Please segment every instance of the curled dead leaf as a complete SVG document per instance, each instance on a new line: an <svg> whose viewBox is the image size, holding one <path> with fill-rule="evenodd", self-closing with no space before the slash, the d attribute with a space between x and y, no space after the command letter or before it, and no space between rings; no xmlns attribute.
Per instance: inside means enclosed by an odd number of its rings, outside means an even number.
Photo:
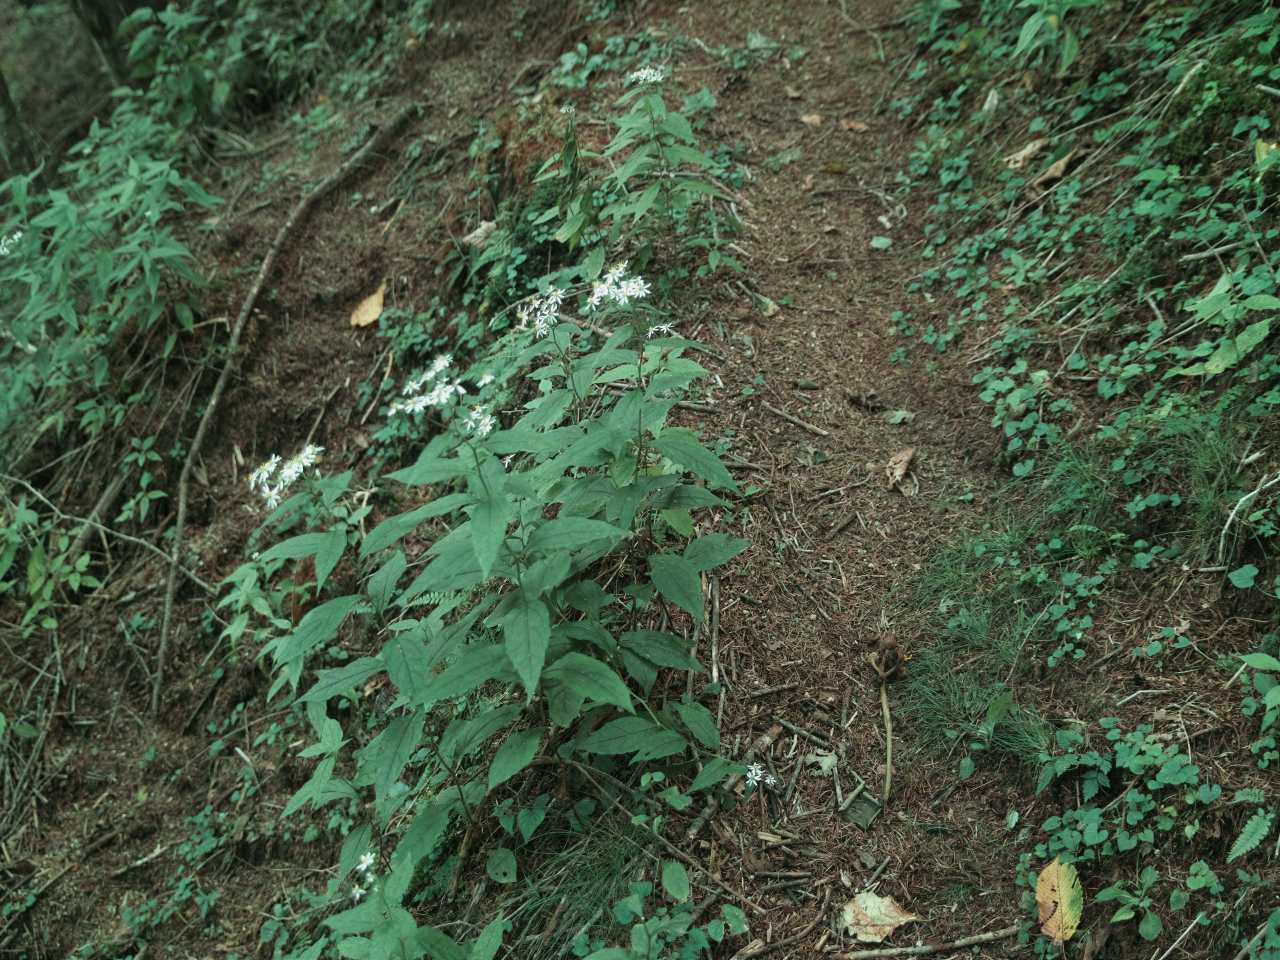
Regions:
<svg viewBox="0 0 1280 960"><path fill-rule="evenodd" d="M807 126L815 127L820 126L823 122L823 117L819 114L808 114L800 116L800 121Z"/></svg>
<svg viewBox="0 0 1280 960"><path fill-rule="evenodd" d="M1058 180L1064 176L1070 164L1078 155L1080 151L1077 149L1073 149L1053 163L1030 183L1032 187L1041 187Z"/></svg>
<svg viewBox="0 0 1280 960"><path fill-rule="evenodd" d="M352 313L350 321L352 327L366 327L376 322L383 311L384 299L387 285L385 279L375 292L360 302Z"/></svg>
<svg viewBox="0 0 1280 960"><path fill-rule="evenodd" d="M903 908L890 897L881 897L869 891L864 891L846 903L841 912L841 923L847 932L862 942L881 943L899 927L910 922L919 921L919 917Z"/></svg>
<svg viewBox="0 0 1280 960"><path fill-rule="evenodd" d="M482 221L476 228L461 239L463 245L476 248L483 248L496 229L496 221Z"/></svg>
<svg viewBox="0 0 1280 960"><path fill-rule="evenodd" d="M840 119L840 125L843 130L851 132L866 132L870 129L869 125L861 121L849 119Z"/></svg>
<svg viewBox="0 0 1280 960"><path fill-rule="evenodd" d="M1045 139L1041 138L1032 141L1013 153L1004 157L1003 161L1008 168L1014 170L1022 169L1029 161L1042 152L1049 142Z"/></svg>
<svg viewBox="0 0 1280 960"><path fill-rule="evenodd" d="M1036 898L1042 933L1059 944L1065 943L1077 930L1083 911L1084 894L1077 872L1073 865L1065 863L1057 857L1039 873L1036 886Z"/></svg>
<svg viewBox="0 0 1280 960"><path fill-rule="evenodd" d="M885 468L887 487L891 489L896 488L905 495L909 491L902 486L910 473L911 468L916 452L916 447L908 447L894 453L890 458ZM912 494L919 485L914 483L911 492Z"/></svg>

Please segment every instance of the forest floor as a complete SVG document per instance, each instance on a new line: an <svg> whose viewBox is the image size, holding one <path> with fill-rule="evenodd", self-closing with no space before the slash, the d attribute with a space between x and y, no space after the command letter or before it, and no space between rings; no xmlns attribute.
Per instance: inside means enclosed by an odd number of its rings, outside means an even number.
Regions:
<svg viewBox="0 0 1280 960"><path fill-rule="evenodd" d="M734 242L745 272L704 282L677 318L681 333L706 347L714 382L690 421L707 436L731 438L729 465L755 491L729 521L752 545L712 583L715 642L697 651L726 689L719 704L723 742L732 757L752 746L780 783L686 837L687 822L671 835L753 906L751 937L770 943L796 938L772 957L813 957L839 905L868 885L918 916L894 943L940 943L1008 928L1022 920L1010 811L1029 823L1043 818L1025 784L992 771L958 782L955 762L906 718L893 714L892 790L884 813L869 823L833 796L884 791L887 739L873 654L891 636L907 660L932 642L908 596L925 563L940 547L1009 507L1000 441L971 383L973 368L955 351L927 365L890 362L900 337L891 320L920 264L915 246L923 213L895 185L917 131L881 109L903 80L912 47L902 2L751 1L637 4L631 29L687 38L671 84L685 94L706 86L719 101L706 135L729 145L750 175L738 198L745 228ZM209 600L192 586L179 596L179 630L160 716L148 716L149 661L135 645L114 641L128 616L158 617L165 566L139 553L52 650L7 651L14 661L47 677L28 695L46 704L45 764L5 850L7 884L33 897L19 917L0 918L0 957L132 956L145 929L148 959L270 955L272 909L294 884L322 879L335 861L337 842L275 827L276 816L310 771L284 750L300 731L265 737L282 718L264 698L268 681L253 664L212 645L200 626ZM388 303L424 302L440 283L439 254L486 214L465 207L476 118L504 122L512 64L538 69L598 30L549 13L517 41L504 16L464 8L448 45L408 55L387 96L419 100L426 111L396 143L427 143L435 167L425 193L390 204L402 155L394 153L322 206L286 250L243 348L246 358L206 449L187 534L202 558L201 577L215 584L236 567L257 521L244 474L271 452L319 442L338 460L359 466L371 427L361 382L375 382L388 363L379 341L347 323L352 307L388 275ZM341 163L340 143L320 131L281 140L267 120L248 139L272 146L219 157L225 205L199 254L223 301L209 313L233 316L298 189ZM749 32L807 52L799 58L772 56L739 70L714 51L742 47ZM999 957L1027 952L1010 939L985 944L977 955ZM395 110L375 108L360 117L373 125Z"/></svg>

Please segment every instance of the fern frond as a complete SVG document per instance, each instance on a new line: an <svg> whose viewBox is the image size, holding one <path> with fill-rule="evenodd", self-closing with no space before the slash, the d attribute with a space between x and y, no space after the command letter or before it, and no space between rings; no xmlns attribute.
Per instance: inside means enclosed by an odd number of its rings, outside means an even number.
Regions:
<svg viewBox="0 0 1280 960"><path fill-rule="evenodd" d="M1247 822L1232 846L1227 858L1228 864L1247 855L1260 845L1270 831L1274 818L1274 814L1263 810L1258 810Z"/></svg>

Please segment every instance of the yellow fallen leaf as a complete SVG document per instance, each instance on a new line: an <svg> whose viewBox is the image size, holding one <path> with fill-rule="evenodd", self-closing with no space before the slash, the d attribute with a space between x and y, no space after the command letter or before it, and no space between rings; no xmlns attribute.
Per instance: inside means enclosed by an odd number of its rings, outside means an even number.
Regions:
<svg viewBox="0 0 1280 960"><path fill-rule="evenodd" d="M820 126L823 122L823 117L819 114L805 114L800 117L801 122L808 126L815 127Z"/></svg>
<svg viewBox="0 0 1280 960"><path fill-rule="evenodd" d="M1039 873L1036 886L1036 896L1042 933L1060 945L1070 939L1077 929L1082 916L1084 895L1077 872L1073 865L1061 862L1060 858L1056 858Z"/></svg>
<svg viewBox="0 0 1280 960"><path fill-rule="evenodd" d="M839 124L843 130L854 132L866 132L870 129L869 125L861 121L848 119L842 119Z"/></svg>
<svg viewBox="0 0 1280 960"><path fill-rule="evenodd" d="M900 926L921 919L916 915L907 911L890 897L881 897L869 891L864 891L846 903L841 911L841 922L846 931L862 942L881 943Z"/></svg>
<svg viewBox="0 0 1280 960"><path fill-rule="evenodd" d="M381 314L383 309L384 298L386 290L386 281L384 280L375 292L360 302L352 313L350 322L352 327L366 327L376 322Z"/></svg>

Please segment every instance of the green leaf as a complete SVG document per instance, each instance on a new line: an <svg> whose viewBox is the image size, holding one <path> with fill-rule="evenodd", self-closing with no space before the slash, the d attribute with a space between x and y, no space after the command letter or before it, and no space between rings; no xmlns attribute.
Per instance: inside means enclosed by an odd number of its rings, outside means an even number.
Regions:
<svg viewBox="0 0 1280 960"><path fill-rule="evenodd" d="M344 528L335 528L322 535L324 539L321 543L315 557L316 589L318 594L325 582L339 560L347 545L347 536Z"/></svg>
<svg viewBox="0 0 1280 960"><path fill-rule="evenodd" d="M1142 937L1148 941L1154 941L1159 937L1163 929L1163 925L1159 916L1153 912L1147 911L1144 915L1139 925L1139 932Z"/></svg>
<svg viewBox="0 0 1280 960"><path fill-rule="evenodd" d="M578 748L587 752L605 755L635 754L634 760L654 759L681 752L687 745L682 736L645 718L636 716L618 718L595 731L578 743Z"/></svg>
<svg viewBox="0 0 1280 960"><path fill-rule="evenodd" d="M720 749L720 735L714 717L706 707L698 703L675 702L672 705L685 725L697 740L709 749L716 750Z"/></svg>
<svg viewBox="0 0 1280 960"><path fill-rule="evenodd" d="M1256 577L1259 572L1259 568L1252 564L1247 564L1229 573L1228 577L1233 586L1241 589L1245 589L1253 587L1255 583Z"/></svg>
<svg viewBox="0 0 1280 960"><path fill-rule="evenodd" d="M330 535L329 533L310 533L293 537L281 542L268 550L259 557L259 562L264 563L279 559L295 559L315 555L323 548Z"/></svg>
<svg viewBox="0 0 1280 960"><path fill-rule="evenodd" d="M745 550L749 545L749 541L729 536L723 533L712 533L693 540L687 545L683 553L685 559L699 572L704 572L725 563Z"/></svg>
<svg viewBox="0 0 1280 960"><path fill-rule="evenodd" d="M502 620L506 651L527 693L531 698L538 685L550 639L550 616L548 608L542 601L521 591L515 601Z"/></svg>
<svg viewBox="0 0 1280 960"><path fill-rule="evenodd" d="M690 882L685 867L677 861L667 861L663 863L662 876L662 886L668 897L673 900L679 902L687 900L690 894Z"/></svg>
<svg viewBox="0 0 1280 960"><path fill-rule="evenodd" d="M703 602L699 572L697 568L682 556L667 553L651 556L649 562L650 574L655 586L662 595L689 613L699 622L703 617Z"/></svg>
<svg viewBox="0 0 1280 960"><path fill-rule="evenodd" d="M629 690L623 681L609 665L595 658L576 651L563 655L543 672L546 682L562 684L579 697L603 704L612 704L630 713L634 711Z"/></svg>
<svg viewBox="0 0 1280 960"><path fill-rule="evenodd" d="M508 737L499 748L490 766L488 780L489 789L492 790L527 768L535 756L544 731L540 729L530 729L515 732Z"/></svg>
<svg viewBox="0 0 1280 960"><path fill-rule="evenodd" d="M510 666L504 646L496 644L468 646L455 662L433 679L422 696L422 702L432 702L465 695L483 683L500 675Z"/></svg>
<svg viewBox="0 0 1280 960"><path fill-rule="evenodd" d="M574 550L602 540L608 540L613 544L630 535L627 530L606 522L582 517L569 516L556 518L539 525L529 537L527 548L529 552L555 553Z"/></svg>
<svg viewBox="0 0 1280 960"><path fill-rule="evenodd" d="M493 960L502 944L506 925L505 919L501 915L488 924L472 944L466 960Z"/></svg>
<svg viewBox="0 0 1280 960"><path fill-rule="evenodd" d="M491 457L480 465L479 471L471 476L470 488L477 501L467 510L471 517L472 531L472 545L478 560L482 576L487 579L493 567L505 537L507 526L514 513L512 505L505 494L505 475L500 460L496 457Z"/></svg>
<svg viewBox="0 0 1280 960"><path fill-rule="evenodd" d="M463 507L470 500L466 494L455 493L436 499L413 510L385 519L377 525L361 543L359 553L360 559L394 544L425 520L452 512Z"/></svg>
<svg viewBox="0 0 1280 960"><path fill-rule="evenodd" d="M690 792L697 792L721 784L731 773L742 770L741 765L720 757L714 757L706 763L698 774L689 788Z"/></svg>
<svg viewBox="0 0 1280 960"><path fill-rule="evenodd" d="M893 244L892 238L885 236L873 236L870 241L870 247L875 250L880 251L889 250Z"/></svg>
<svg viewBox="0 0 1280 960"><path fill-rule="evenodd" d="M299 704L313 701L324 702L334 696L345 694L357 685L383 669L383 660L379 657L362 657L339 668L318 670L316 683L305 694L298 699Z"/></svg>
<svg viewBox="0 0 1280 960"><path fill-rule="evenodd" d="M412 466L387 474L387 478L411 486L434 484L454 479L468 474L475 466L458 458L445 459L430 451L430 447L419 456L418 461Z"/></svg>
<svg viewBox="0 0 1280 960"><path fill-rule="evenodd" d="M1263 653L1252 653L1241 656L1243 661L1247 666L1257 670L1270 671L1280 673L1280 659Z"/></svg>
<svg viewBox="0 0 1280 960"><path fill-rule="evenodd" d="M716 455L702 445L690 429L678 427L669 427L660 432L653 445L669 460L703 479L713 486L737 492L738 486L724 465Z"/></svg>
<svg viewBox="0 0 1280 960"><path fill-rule="evenodd" d="M517 863L514 853L509 849L502 846L491 851L486 861L486 872L489 878L500 884L510 884L515 882L517 878Z"/></svg>

